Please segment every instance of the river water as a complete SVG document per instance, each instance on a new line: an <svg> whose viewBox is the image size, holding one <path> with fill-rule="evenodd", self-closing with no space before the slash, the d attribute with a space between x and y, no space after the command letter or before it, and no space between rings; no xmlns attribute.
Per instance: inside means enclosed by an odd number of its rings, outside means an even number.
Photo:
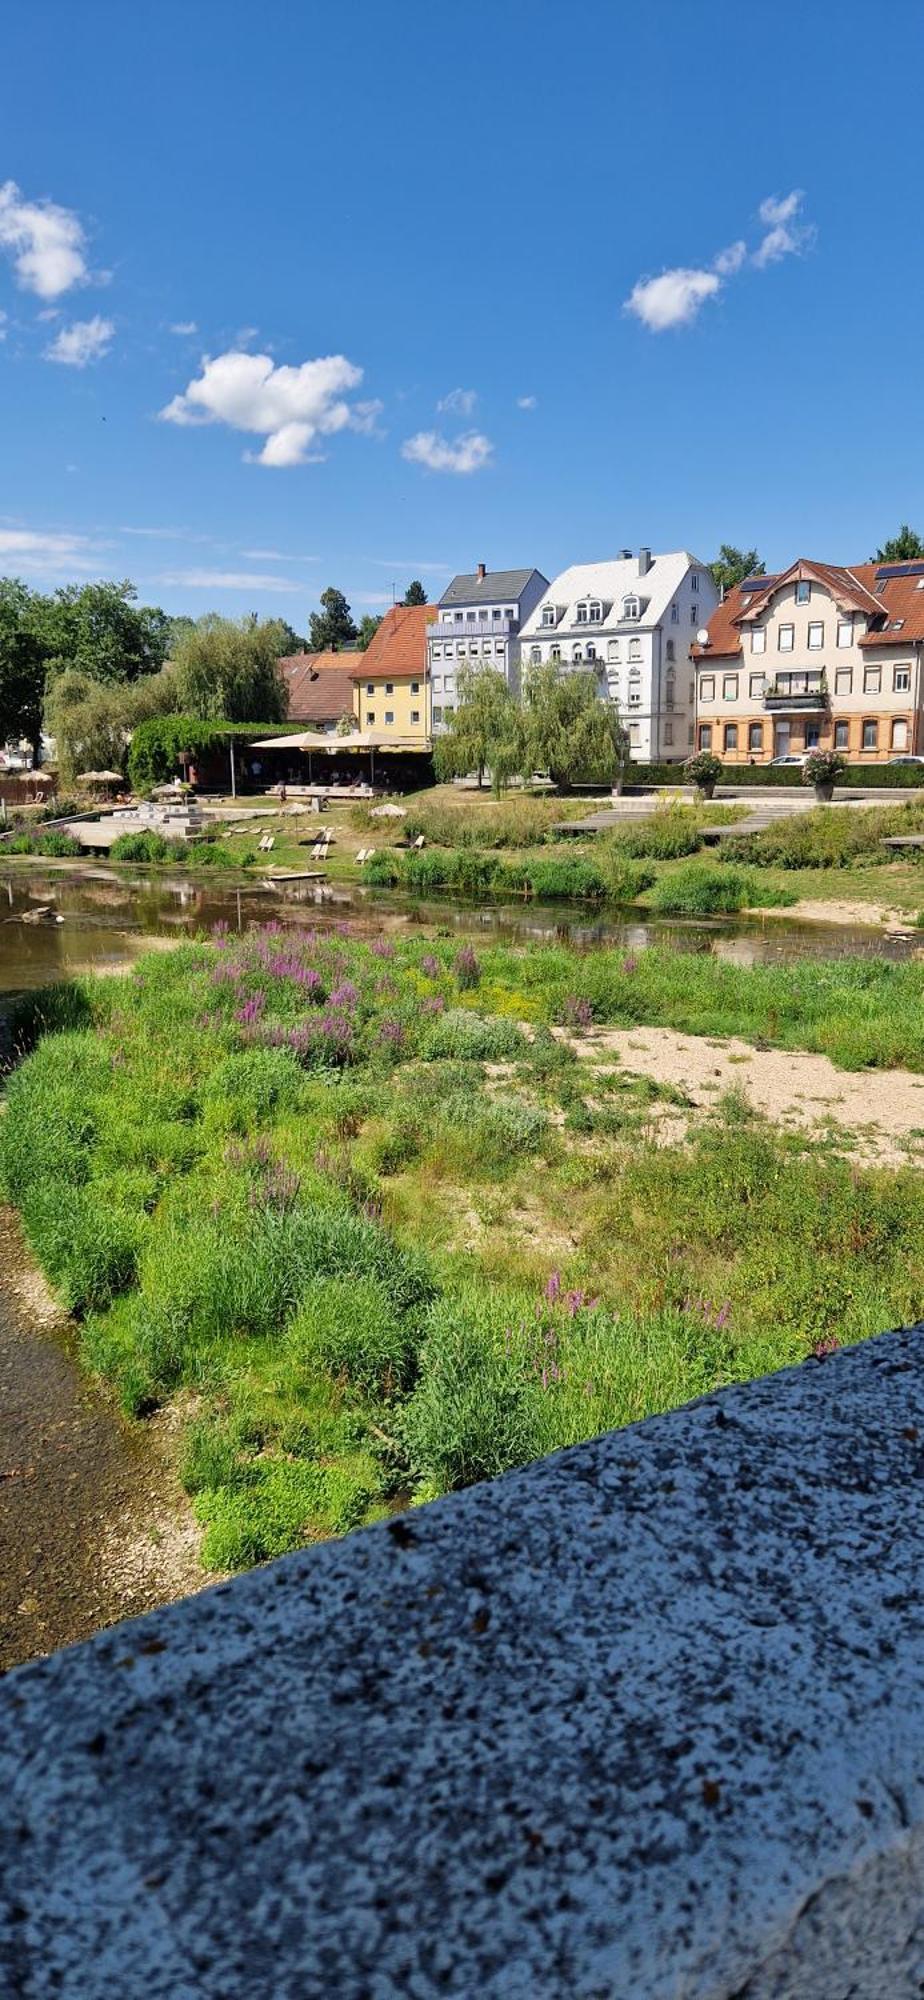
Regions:
<svg viewBox="0 0 924 2000"><path fill-rule="evenodd" d="M169 1414L142 1428L124 1423L106 1393L82 1376L73 1353L73 1335L26 1252L14 1216L0 1212L0 1670L88 1635L99 1627L198 1588L205 1580L197 1562L198 1534L174 1470ZM237 931L267 921L320 926L347 923L359 933L426 928L525 942L558 939L584 950L612 943L634 950L654 942L751 963L851 954L905 957L918 947L921 937L888 937L867 929L799 924L780 919L681 924L616 913L598 918L562 905L461 903L447 898L422 901L357 886L320 894L310 883L282 888L248 879L192 882L184 876L98 866L37 869L29 864L0 869L0 991L9 995L87 970L118 970L156 939L206 934L220 921Z"/></svg>

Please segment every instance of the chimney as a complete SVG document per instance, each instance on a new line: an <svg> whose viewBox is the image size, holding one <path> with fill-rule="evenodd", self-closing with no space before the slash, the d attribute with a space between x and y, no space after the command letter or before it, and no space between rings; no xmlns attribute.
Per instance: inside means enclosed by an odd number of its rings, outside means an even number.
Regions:
<svg viewBox="0 0 924 2000"><path fill-rule="evenodd" d="M620 559L625 560L631 559L633 552L631 548L622 548L619 553Z"/></svg>
<svg viewBox="0 0 924 2000"><path fill-rule="evenodd" d="M642 546L639 551L638 564L639 577L646 576L652 565L652 558L650 548Z"/></svg>
<svg viewBox="0 0 924 2000"><path fill-rule="evenodd" d="M486 572L486 567L483 562L479 562L477 566L477 578L479 582L483 582L485 580Z"/></svg>

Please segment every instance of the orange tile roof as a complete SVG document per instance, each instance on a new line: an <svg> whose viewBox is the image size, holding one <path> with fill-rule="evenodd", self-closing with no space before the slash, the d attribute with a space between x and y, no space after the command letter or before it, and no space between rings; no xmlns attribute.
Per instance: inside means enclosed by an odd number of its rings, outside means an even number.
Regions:
<svg viewBox="0 0 924 2000"><path fill-rule="evenodd" d="M860 611L877 624L859 640L861 646L905 645L924 640L924 591L917 588L922 579L910 564L901 575L877 581L878 562L838 566L801 559L785 571L765 578L766 590L744 590L738 584L715 611L708 622L709 647L691 646L691 656L696 660L731 657L742 651L741 625L750 624L776 587L801 575L817 578L837 603ZM898 620L903 621L897 630L893 627Z"/></svg>
<svg viewBox="0 0 924 2000"><path fill-rule="evenodd" d="M302 654L280 658L279 664L288 689L287 719L292 722L320 723L338 721L343 714L353 714L353 689L349 664L355 656L351 654L325 653L321 654Z"/></svg>
<svg viewBox="0 0 924 2000"><path fill-rule="evenodd" d="M427 627L437 616L436 606L394 606L387 611L366 652L359 657L352 671L353 681L400 675L425 677L427 665Z"/></svg>

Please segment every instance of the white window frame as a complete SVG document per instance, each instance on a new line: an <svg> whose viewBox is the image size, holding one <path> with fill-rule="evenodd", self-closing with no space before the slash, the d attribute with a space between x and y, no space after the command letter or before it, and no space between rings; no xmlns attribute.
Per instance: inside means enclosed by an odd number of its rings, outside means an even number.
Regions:
<svg viewBox="0 0 924 2000"><path fill-rule="evenodd" d="M794 652L794 637L795 629L793 623L787 621L781 623L778 627L778 652ZM784 635L788 635L784 640Z"/></svg>
<svg viewBox="0 0 924 2000"><path fill-rule="evenodd" d="M766 650L766 628L762 626L753 626L751 630L751 654L764 654Z"/></svg>
<svg viewBox="0 0 924 2000"><path fill-rule="evenodd" d="M846 649L852 646L853 640L854 621L852 616L845 617L839 616L837 624L836 645L837 649Z"/></svg>
<svg viewBox="0 0 924 2000"><path fill-rule="evenodd" d="M911 672L910 665L898 664L893 668L893 692L909 692L911 684Z"/></svg>
<svg viewBox="0 0 924 2000"><path fill-rule="evenodd" d="M824 646L824 622L814 620L809 622L808 629L808 649L813 650L822 650Z"/></svg>

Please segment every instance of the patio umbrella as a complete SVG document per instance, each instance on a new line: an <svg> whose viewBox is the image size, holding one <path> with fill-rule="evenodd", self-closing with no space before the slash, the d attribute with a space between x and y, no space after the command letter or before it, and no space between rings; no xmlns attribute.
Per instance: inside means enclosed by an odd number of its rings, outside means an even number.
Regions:
<svg viewBox="0 0 924 2000"><path fill-rule="evenodd" d="M125 781L121 772L105 770L101 771L91 771L78 774L77 782L93 785L123 785Z"/></svg>

